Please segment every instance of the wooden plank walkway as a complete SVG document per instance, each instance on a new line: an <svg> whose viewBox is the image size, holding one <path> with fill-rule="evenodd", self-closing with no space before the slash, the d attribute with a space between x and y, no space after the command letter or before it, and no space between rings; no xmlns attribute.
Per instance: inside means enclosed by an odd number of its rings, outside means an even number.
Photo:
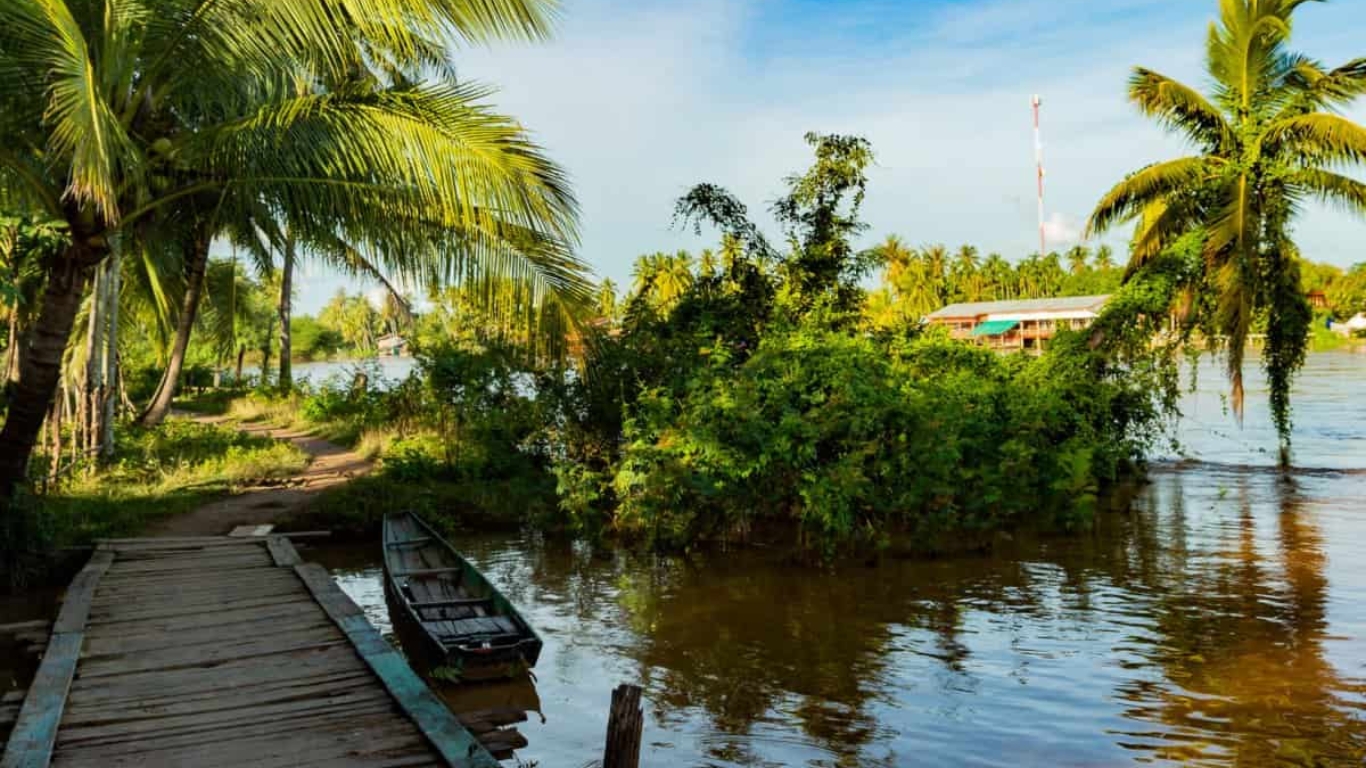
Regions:
<svg viewBox="0 0 1366 768"><path fill-rule="evenodd" d="M429 766L492 768L498 764L367 621L321 566L302 563L286 537L272 536L129 539L104 542L71 584L37 674L19 712L0 768L107 766L195 766L199 768L314 766L372 767Z"/></svg>

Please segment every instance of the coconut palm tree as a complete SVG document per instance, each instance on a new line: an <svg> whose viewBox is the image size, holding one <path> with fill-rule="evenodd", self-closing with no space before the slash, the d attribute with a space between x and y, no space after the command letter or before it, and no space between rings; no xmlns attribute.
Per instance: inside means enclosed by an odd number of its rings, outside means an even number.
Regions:
<svg viewBox="0 0 1366 768"><path fill-rule="evenodd" d="M633 294L647 298L652 306L663 312L670 310L693 284L692 257L687 251L680 251L675 254L656 253L639 257L634 268Z"/></svg>
<svg viewBox="0 0 1366 768"><path fill-rule="evenodd" d="M942 244L935 244L922 249L920 255L925 267L924 278L929 281L933 291L937 297L937 303L941 304L946 302L948 298L948 271L951 257L948 248Z"/></svg>
<svg viewBox="0 0 1366 768"><path fill-rule="evenodd" d="M1089 249L1085 246L1079 244L1068 250L1065 257L1068 267L1068 272L1075 276L1083 274L1087 269L1091 256Z"/></svg>
<svg viewBox="0 0 1366 768"><path fill-rule="evenodd" d="M983 263L981 270L985 280L987 297L992 300L1007 300L1015 297L1014 286L1016 279L1014 271L1009 263L998 253L990 253Z"/></svg>
<svg viewBox="0 0 1366 768"><path fill-rule="evenodd" d="M1115 265L1114 260L1114 255L1112 247L1106 244L1104 244L1098 247L1093 259L1093 264L1095 269L1103 272L1113 269Z"/></svg>
<svg viewBox="0 0 1366 768"><path fill-rule="evenodd" d="M453 32L480 43L497 37L539 37L548 25L551 0L349 0L344 9L326 0L199 2L192 0L125 0L115 9L79 0L6 0L0 6L0 191L0 204L41 212L65 223L69 240L61 257L50 261L34 334L20 351L20 371L0 439L0 501L8 500L22 477L60 374L62 357L90 277L119 240L133 240L173 212L177 203L216 194L226 207L262 200L305 232L336 230L370 246L386 268L420 273L415 253L435 253L444 272L461 273L474 264L537 277L540 288L587 295L580 264L568 251L574 232L575 204L562 174L539 153L514 121L491 114L482 103L486 90L445 76L420 81L406 76L422 71L449 76L443 46Z"/></svg>
<svg viewBox="0 0 1366 768"><path fill-rule="evenodd" d="M986 292L986 285L979 268L980 258L978 248L969 244L964 244L959 248L954 257L951 269L952 298L971 302L982 301Z"/></svg>
<svg viewBox="0 0 1366 768"><path fill-rule="evenodd" d="M1129 81L1129 98L1145 113L1186 138L1197 150L1191 155L1145 167L1128 176L1100 200L1090 218L1087 231L1098 234L1124 222L1136 222L1128 275L1135 274L1186 233L1203 232L1204 275L1199 284L1214 294L1213 326L1224 338L1233 409L1241 420L1244 403L1243 367L1245 346L1255 317L1264 313L1269 323L1262 361L1267 371L1272 412L1280 436L1282 463L1289 462L1290 385L1304 358L1311 313L1301 289L1291 226L1305 200L1316 199L1366 214L1366 185L1343 172L1366 161L1366 130L1337 112L1366 92L1366 57L1333 69L1288 49L1294 12L1307 0L1222 0L1219 20L1208 32L1206 67L1212 86L1208 95L1147 68L1137 68Z"/></svg>

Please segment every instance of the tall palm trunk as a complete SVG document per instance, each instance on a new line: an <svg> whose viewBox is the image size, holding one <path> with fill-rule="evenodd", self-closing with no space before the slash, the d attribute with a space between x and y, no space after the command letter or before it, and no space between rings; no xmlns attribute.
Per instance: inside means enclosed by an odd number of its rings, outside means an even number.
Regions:
<svg viewBox="0 0 1366 768"><path fill-rule="evenodd" d="M27 476L27 465L59 381L63 356L76 319L83 294L95 265L108 254L106 248L89 244L88 238L77 235L49 274L38 318L30 332L28 343L20 347L19 379L13 390L6 421L0 432L0 503L7 503Z"/></svg>
<svg viewBox="0 0 1366 768"><path fill-rule="evenodd" d="M108 259L105 264L106 275L104 299L105 303L106 333L103 358L105 390L102 405L102 431L100 435L100 459L103 464L112 459L115 447L114 438L114 426L117 413L120 376L118 350L119 319L121 283L121 270L117 259Z"/></svg>
<svg viewBox="0 0 1366 768"><path fill-rule="evenodd" d="M18 353L21 343L19 321L19 310L17 305L10 311L8 331L8 343L6 355L6 371L3 385L7 391L18 380L19 366L19 357Z"/></svg>
<svg viewBox="0 0 1366 768"><path fill-rule="evenodd" d="M103 431L102 417L104 413L101 403L104 389L101 353L103 349L103 330L105 305L104 298L107 279L103 265L95 270L87 316L85 363L80 389L81 406L79 411L81 416L77 427L80 450L83 456L89 455L98 449L100 436Z"/></svg>
<svg viewBox="0 0 1366 768"><path fill-rule="evenodd" d="M245 344L239 344L239 348L237 352L235 372L233 383L235 387L241 387L242 375L244 359L247 349Z"/></svg>
<svg viewBox="0 0 1366 768"><path fill-rule="evenodd" d="M292 357L290 324L292 297L292 275L295 259L294 240L287 234L285 239L278 310L280 354L278 387L280 391L287 394L292 390L292 371L291 367Z"/></svg>
<svg viewBox="0 0 1366 768"><path fill-rule="evenodd" d="M274 333L274 328L275 318L270 318L267 325L266 332L263 337L261 349L262 359L260 369L260 379L259 386L264 387L268 386L272 350L271 339Z"/></svg>
<svg viewBox="0 0 1366 768"><path fill-rule="evenodd" d="M179 376L182 370L190 338L200 301L209 254L210 238L206 232L200 232L193 239L185 266L186 280L186 290L177 322L176 333L171 354L167 366L152 400L140 419L141 425L152 426L161 423L168 414L177 388Z"/></svg>

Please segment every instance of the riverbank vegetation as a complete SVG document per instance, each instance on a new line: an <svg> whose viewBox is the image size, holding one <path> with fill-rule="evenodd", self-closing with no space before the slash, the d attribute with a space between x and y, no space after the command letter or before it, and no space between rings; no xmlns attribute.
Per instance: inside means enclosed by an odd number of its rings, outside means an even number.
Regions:
<svg viewBox="0 0 1366 768"><path fill-rule="evenodd" d="M36 460L46 469L34 495L3 518L5 547L0 547L0 572L13 584L46 572L51 552L91 545L96 538L135 535L152 523L180 514L251 484L287 478L301 471L309 463L306 455L293 445L266 437L248 435L232 427L173 419L155 427L132 426L119 430L111 459L98 468L93 458L60 453L61 444L46 443Z"/></svg>
<svg viewBox="0 0 1366 768"><path fill-rule="evenodd" d="M460 331L416 332L417 368L410 378L395 384L354 376L281 397L264 390L224 406L228 416L305 426L379 460L378 472L324 495L304 525L372 530L383 513L402 506L437 517L534 526L595 538L681 548L712 542L784 539L824 555L889 545L895 538L928 549L1022 525L1073 528L1087 525L1105 488L1135 470L1165 432L1177 398L1176 345L1151 345L1175 284L1166 269L1121 287L1097 334L1064 333L1043 356L1004 357L957 342L917 322L879 318L860 282L890 260L880 251L853 248L872 148L860 138L812 134L814 165L786 181L787 193L773 206L791 250L774 248L737 199L716 186L700 185L678 202L679 222L718 225L723 239L717 255L693 261L678 256L646 258L631 291L620 301L603 301L603 319L580 330L581 357L530 353L522 343L508 343L506 330L468 313Z"/></svg>
<svg viewBox="0 0 1366 768"><path fill-rule="evenodd" d="M1299 201L1316 198L1366 212L1366 186L1344 174L1366 157L1366 131L1337 112L1366 91L1366 69L1359 60L1333 70L1287 50L1295 2L1224 3L1209 42L1209 96L1140 67L1128 95L1145 113L1194 142L1197 154L1135 171L1102 198L1089 221L1092 234L1135 224L1128 253L1084 245L1012 261L974 248L872 240L861 215L874 148L859 136L810 134L811 167L781 181L767 234L742 200L712 183L694 186L675 205L674 225L716 235L714 249L641 257L628 290L591 282L575 250L576 206L563 172L435 53L452 36L468 41L544 36L552 4L521 0L466 14L455 5L414 0L369 9L392 24L312 24L254 0L191 14L180 0L142 0L150 12L111 18L120 56L61 44L90 31L60 2L51 14L24 0L0 10L0 74L13 78L0 131L8 146L44 147L41 159L0 154L0 241L8 359L0 449L0 501L28 509L53 469L44 456L73 451L116 486L127 440L163 424L176 394L212 390L184 406L220 409L232 418L302 425L379 461L380 472L323 498L314 514L362 530L395 506L674 548L782 536L823 555L909 538L928 546L1021 525L1084 527L1106 488L1138 468L1175 419L1180 353L1213 343L1227 358L1234 412L1242 414L1245 342L1260 336L1283 461L1290 461L1291 385L1317 327L1366 309L1363 267L1346 272L1305 260L1292 239ZM1041 354L1002 357L946 337L922 321L944 303L1098 294L1112 297L1091 329L1062 331ZM299 386L293 361L373 354L381 337L400 337L419 361L410 379L382 384L366 376ZM309 259L376 282L378 294L337 293L316 316L295 313L295 270ZM241 39L198 35L199 23L251 30ZM230 485L235 471L206 464L203 470Z"/></svg>

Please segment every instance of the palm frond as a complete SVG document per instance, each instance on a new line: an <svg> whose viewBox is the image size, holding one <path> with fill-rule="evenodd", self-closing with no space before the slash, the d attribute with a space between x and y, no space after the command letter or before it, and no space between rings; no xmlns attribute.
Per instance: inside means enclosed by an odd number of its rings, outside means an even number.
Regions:
<svg viewBox="0 0 1366 768"><path fill-rule="evenodd" d="M1352 213L1366 215L1366 184L1353 178L1322 169L1306 169L1295 173L1289 180L1290 184L1301 189L1325 203L1338 206Z"/></svg>
<svg viewBox="0 0 1366 768"><path fill-rule="evenodd" d="M1193 156L1151 165L1133 174L1115 186L1101 198L1088 221L1084 237L1089 238L1104 233L1116 224L1131 220L1153 203L1169 195L1195 186L1209 175L1212 168L1223 162L1217 158Z"/></svg>
<svg viewBox="0 0 1366 768"><path fill-rule="evenodd" d="M1170 129L1177 130L1208 151L1212 151L1231 142L1231 129L1218 109L1196 90L1157 72L1139 66L1130 79L1129 97L1145 115L1155 117Z"/></svg>
<svg viewBox="0 0 1366 768"><path fill-rule="evenodd" d="M1267 127L1263 143L1266 152L1270 154L1287 154L1311 163L1359 164L1366 161L1366 128L1340 115L1320 112L1281 119Z"/></svg>
<svg viewBox="0 0 1366 768"><path fill-rule="evenodd" d="M141 165L136 147L108 102L101 77L91 53L85 32L64 0L15 0L0 4L0 25L10 26L7 42L16 49L9 57L25 66L46 73L44 119L49 127L47 143L51 162L59 160L68 172L65 195L80 203L90 203L107 222L119 220L118 197L125 177L136 172Z"/></svg>

